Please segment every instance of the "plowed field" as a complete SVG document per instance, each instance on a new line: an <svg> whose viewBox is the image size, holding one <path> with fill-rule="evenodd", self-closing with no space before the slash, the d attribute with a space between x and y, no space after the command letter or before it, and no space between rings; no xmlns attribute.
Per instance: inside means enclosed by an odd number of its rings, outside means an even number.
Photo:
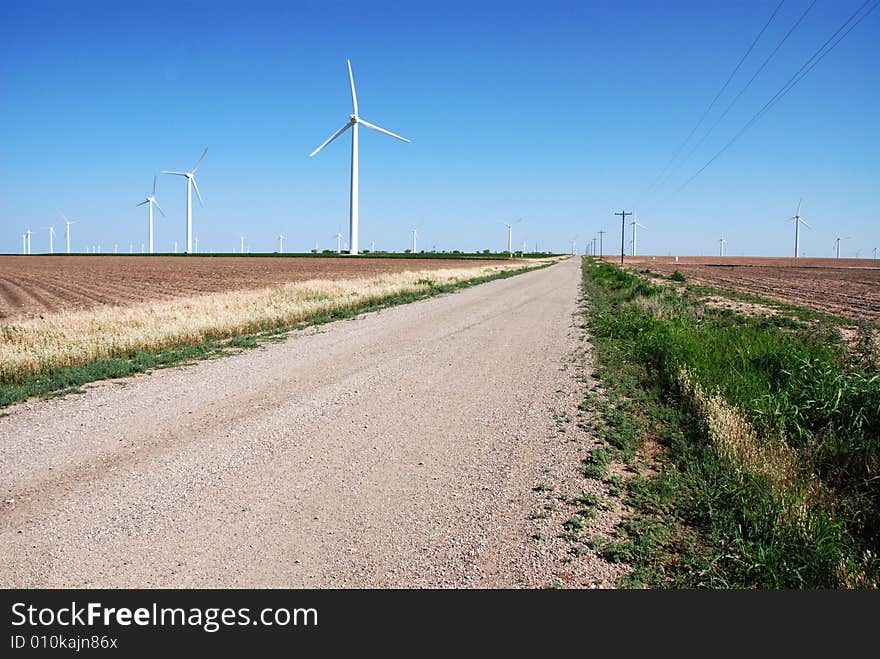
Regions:
<svg viewBox="0 0 880 659"><path fill-rule="evenodd" d="M880 321L880 261L864 259L808 259L736 257L682 257L676 262L674 257L640 257L626 257L625 266L637 269L648 269L667 276L678 270L685 276L688 282L737 291L799 305L812 309L858 320Z"/></svg>
<svg viewBox="0 0 880 659"><path fill-rule="evenodd" d="M348 279L394 272L497 265L497 260L334 258L152 257L109 256L0 256L0 324L20 318L63 310L81 309L102 305L122 305L223 291L257 289L276 284L314 279Z"/></svg>

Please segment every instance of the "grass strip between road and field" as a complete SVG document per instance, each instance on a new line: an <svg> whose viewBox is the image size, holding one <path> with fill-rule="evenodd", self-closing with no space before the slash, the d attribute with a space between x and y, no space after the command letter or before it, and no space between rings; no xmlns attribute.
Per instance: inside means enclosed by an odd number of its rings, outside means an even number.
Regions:
<svg viewBox="0 0 880 659"><path fill-rule="evenodd" d="M803 324L783 315L749 316L704 305L693 292L655 284L609 263L584 259L585 317L593 344L599 388L582 405L593 413L592 430L604 443L584 463L587 477L608 478L603 466L615 458L628 462L637 474L611 485L622 490L632 511L619 526L616 537L597 548L607 560L628 562L636 570L625 584L657 587L788 588L877 588L880 581L880 371L874 341L845 342L834 322Z"/></svg>
<svg viewBox="0 0 880 659"><path fill-rule="evenodd" d="M543 261L526 267L518 264L385 274L358 280L315 280L281 285L259 290L218 293L127 307L108 307L57 314L0 327L0 408L37 396L46 397L76 392L82 385L96 381L119 378L254 347L292 331L414 301L538 269L553 262Z"/></svg>

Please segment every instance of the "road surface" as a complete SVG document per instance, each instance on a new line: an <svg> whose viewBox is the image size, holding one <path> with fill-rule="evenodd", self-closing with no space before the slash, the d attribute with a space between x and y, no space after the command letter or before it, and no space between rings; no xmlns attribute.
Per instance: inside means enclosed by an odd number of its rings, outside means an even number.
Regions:
<svg viewBox="0 0 880 659"><path fill-rule="evenodd" d="M570 391L579 277L577 258L552 267L438 297L295 333L291 338L231 356L90 387L82 394L18 405L0 420L0 486L3 491L0 586L18 587L505 587L547 585L551 561L527 535L526 520L533 491L554 442L553 406Z"/></svg>

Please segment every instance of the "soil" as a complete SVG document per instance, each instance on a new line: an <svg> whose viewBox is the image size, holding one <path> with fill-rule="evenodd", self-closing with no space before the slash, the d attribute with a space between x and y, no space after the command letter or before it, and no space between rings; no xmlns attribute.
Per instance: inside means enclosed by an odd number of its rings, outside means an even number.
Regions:
<svg viewBox="0 0 880 659"><path fill-rule="evenodd" d="M496 260L350 258L300 258L129 256L0 256L0 322L6 323L25 317L66 310L84 309L100 305L124 305L222 291L256 289L276 284L314 279L348 279L401 271L483 266L497 264Z"/></svg>

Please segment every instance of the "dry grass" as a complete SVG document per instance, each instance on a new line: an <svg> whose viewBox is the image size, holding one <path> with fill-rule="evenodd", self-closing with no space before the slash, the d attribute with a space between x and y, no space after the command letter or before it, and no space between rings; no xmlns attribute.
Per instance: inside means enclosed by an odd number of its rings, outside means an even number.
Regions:
<svg viewBox="0 0 880 659"><path fill-rule="evenodd" d="M158 352L166 348L290 326L327 314L366 305L401 295L427 293L433 285L449 285L522 268L522 264L501 264L489 266L392 273L359 279L337 280L316 280L272 286L266 289L216 293L123 307L103 307L82 311L56 313L0 327L0 382L18 382L29 375L41 375L57 367L79 366L96 359L130 355L138 351Z"/></svg>
<svg viewBox="0 0 880 659"><path fill-rule="evenodd" d="M816 480L804 481L797 467L797 453L781 438L760 438L750 424L721 395L709 396L685 368L680 368L678 380L679 385L707 425L709 437L713 447L731 465L741 478L747 475L766 481L779 508L779 522L791 525L806 533L810 533L813 518L809 511L825 496Z"/></svg>

